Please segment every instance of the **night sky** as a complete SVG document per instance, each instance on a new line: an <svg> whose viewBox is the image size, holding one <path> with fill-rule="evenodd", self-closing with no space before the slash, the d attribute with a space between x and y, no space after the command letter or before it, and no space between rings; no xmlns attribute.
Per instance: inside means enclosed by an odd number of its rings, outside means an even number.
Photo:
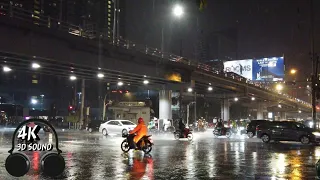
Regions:
<svg viewBox="0 0 320 180"><path fill-rule="evenodd" d="M178 55L179 53L181 38L183 43L183 55L191 58L195 57L195 49L199 35L197 32L197 17L199 24L199 29L201 29L205 37L206 41L215 41L210 39L208 34L228 28L238 29L232 36L237 38L238 54L238 59L269 57L280 56L284 55L285 59L286 69L295 68L299 69L299 76L311 73L310 46L310 0L208 0L208 5L204 12L199 12L196 6L196 0L181 0L185 8L185 12L184 16L178 19L172 15L172 6L179 0L126 0L125 19L125 37L135 42L161 48L161 29L164 28L165 51L174 53ZM320 48L319 33L320 11L316 12L318 7L320 7L320 1L314 0L315 38L315 52L319 52ZM214 58L211 52L210 58ZM210 51L214 51L211 47Z"/></svg>

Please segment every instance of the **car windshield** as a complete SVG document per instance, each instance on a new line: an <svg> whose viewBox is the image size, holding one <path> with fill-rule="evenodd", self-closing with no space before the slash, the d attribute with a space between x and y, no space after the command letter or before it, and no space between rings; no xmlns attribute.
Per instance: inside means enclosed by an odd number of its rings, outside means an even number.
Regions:
<svg viewBox="0 0 320 180"><path fill-rule="evenodd" d="M296 123L296 126L299 128L306 128L306 126L305 125L300 123Z"/></svg>
<svg viewBox="0 0 320 180"><path fill-rule="evenodd" d="M120 122L124 125L136 125L130 121L122 121Z"/></svg>

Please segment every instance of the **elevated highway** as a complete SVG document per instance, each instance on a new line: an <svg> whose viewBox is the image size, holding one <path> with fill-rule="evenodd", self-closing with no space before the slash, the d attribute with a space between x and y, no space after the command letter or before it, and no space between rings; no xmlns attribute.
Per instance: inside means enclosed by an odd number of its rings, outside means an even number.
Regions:
<svg viewBox="0 0 320 180"><path fill-rule="evenodd" d="M225 73L207 65L168 53L162 52L158 49L149 47L145 45L139 45L127 40L119 39L108 39L103 34L99 34L88 32L80 27L61 22L52 18L43 16L38 19L32 18L32 13L6 4L0 4L0 37L2 41L0 44L0 58L2 64L6 63L25 71L28 63L35 61L47 64L47 68L43 73L55 73L62 76L67 76L71 74L75 74L81 78L88 79L93 78L99 70L108 75L106 78L111 82L116 82L121 77L123 81L138 85L142 80L147 78L156 89L167 89L176 90L190 87L193 81L195 92L202 94L206 97L226 99L234 97L248 98L254 97L261 101L271 101L285 105L293 109L299 109L305 111L311 111L311 104L285 94L281 94L266 86L235 75L230 73ZM168 81L165 76L172 73L179 73L182 78L181 82ZM207 91L208 86L212 86L214 90L210 92ZM184 95L191 95L189 92Z"/></svg>

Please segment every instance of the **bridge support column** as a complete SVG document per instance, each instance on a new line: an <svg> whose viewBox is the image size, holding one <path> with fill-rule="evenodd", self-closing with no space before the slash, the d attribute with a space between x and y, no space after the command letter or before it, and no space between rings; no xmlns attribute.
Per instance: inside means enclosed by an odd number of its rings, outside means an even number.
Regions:
<svg viewBox="0 0 320 180"><path fill-rule="evenodd" d="M286 112L282 112L278 113L280 114L280 120L285 120L286 118Z"/></svg>
<svg viewBox="0 0 320 180"><path fill-rule="evenodd" d="M224 121L228 121L230 118L230 104L228 100L229 99L223 99L221 103L221 119Z"/></svg>
<svg viewBox="0 0 320 180"><path fill-rule="evenodd" d="M163 125L166 125L168 123L168 119L172 119L172 107L171 109L172 101L172 91L170 90L160 90L159 93L159 119L163 119Z"/></svg>
<svg viewBox="0 0 320 180"><path fill-rule="evenodd" d="M263 104L262 103L258 103L257 114L257 119L262 120L260 119L264 119L263 112Z"/></svg>

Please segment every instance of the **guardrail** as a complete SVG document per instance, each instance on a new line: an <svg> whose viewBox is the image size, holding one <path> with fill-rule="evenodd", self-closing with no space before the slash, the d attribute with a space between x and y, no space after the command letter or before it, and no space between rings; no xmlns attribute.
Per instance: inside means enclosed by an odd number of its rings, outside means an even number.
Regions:
<svg viewBox="0 0 320 180"><path fill-rule="evenodd" d="M67 32L73 35L78 36L85 38L92 39L102 39L107 41L111 44L124 48L141 52L146 54L165 59L171 61L188 65L198 69L231 79L242 82L248 85L258 87L266 90L270 92L274 93L273 89L258 82L255 82L240 76L234 73L225 72L208 65L184 58L170 53L163 52L162 53L160 49L156 48L149 47L145 45L139 45L131 41L120 38L116 38L114 39L106 34L98 33L92 29L84 28L80 26L73 25L69 23L65 22L46 16L40 14L36 14L30 11L25 10L19 7L15 4L9 3L0 3L0 19L2 15L3 16L22 20L31 23L35 25L54 29ZM281 95L285 98L292 102L302 104L310 108L312 107L311 104L291 96L287 94L279 93Z"/></svg>

